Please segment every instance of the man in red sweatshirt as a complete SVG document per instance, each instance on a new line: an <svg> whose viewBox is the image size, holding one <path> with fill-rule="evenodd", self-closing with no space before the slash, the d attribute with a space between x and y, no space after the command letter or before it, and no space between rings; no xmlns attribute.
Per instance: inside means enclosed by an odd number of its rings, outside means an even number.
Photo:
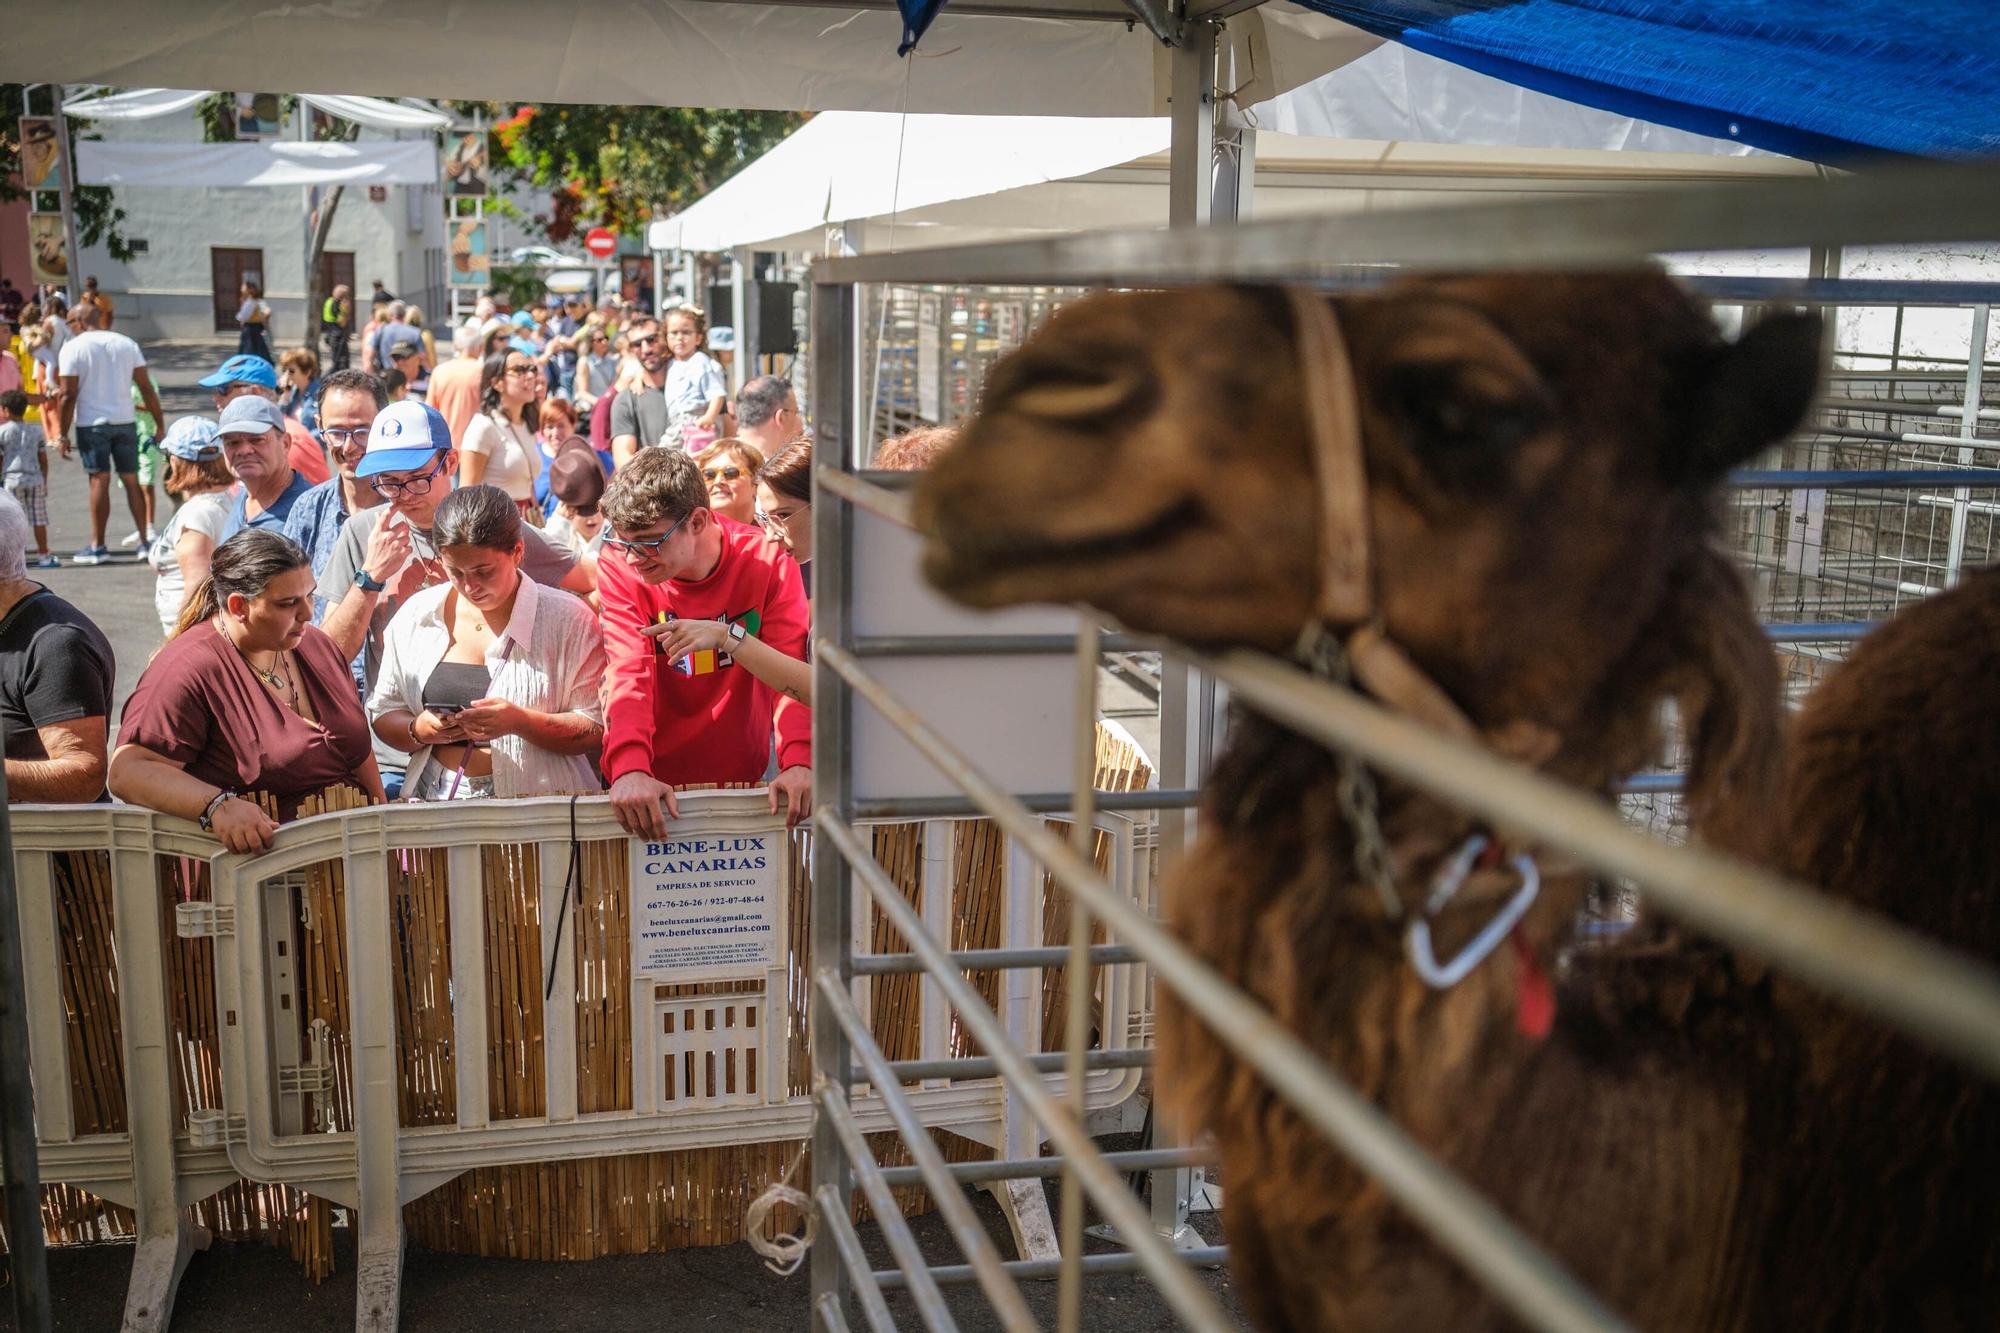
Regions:
<svg viewBox="0 0 2000 1333"><path fill-rule="evenodd" d="M759 682L730 652L749 638L796 659L806 657L809 611L798 569L788 552L759 529L720 517L708 508L707 488L691 456L679 449L643 449L616 473L600 503L611 529L600 564L602 623L609 662L603 766L615 814L628 833L653 839L667 836L662 810L676 818L675 785L754 783L765 774L775 729L779 769L769 788L773 813L784 800L790 824L809 812L811 793L810 710L804 703ZM723 648L668 655L661 637L675 620L717 622L726 627Z"/></svg>

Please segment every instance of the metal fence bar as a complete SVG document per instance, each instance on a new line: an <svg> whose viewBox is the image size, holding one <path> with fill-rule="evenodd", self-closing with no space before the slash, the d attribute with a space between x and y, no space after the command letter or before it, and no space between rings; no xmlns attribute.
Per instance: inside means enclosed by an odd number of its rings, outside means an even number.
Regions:
<svg viewBox="0 0 2000 1333"><path fill-rule="evenodd" d="M982 815L982 809L966 797L870 798L854 802L854 814L859 819L914 819ZM1201 790L1192 788L1159 788L1117 792L1096 791L1096 807L1102 811L1144 811L1187 808L1200 804ZM1013 797L1026 808L1041 813L1067 813L1073 799L1069 793L1032 793Z"/></svg>
<svg viewBox="0 0 2000 1333"><path fill-rule="evenodd" d="M952 1179L943 1158L901 1088L868 1025L845 988L847 983L834 970L822 968L818 973L816 1002L827 1007L846 1032L851 1046L883 1107L889 1113L965 1257L979 1276L980 1283L1004 1328L1031 1329L1036 1324L1015 1282L1004 1273L1001 1258L957 1183ZM880 1171L871 1156L853 1158L866 1183L868 1170ZM859 1138L851 1116L842 1135ZM921 1253L914 1255L916 1270L923 1270ZM911 1258L899 1255L908 1270Z"/></svg>
<svg viewBox="0 0 2000 1333"><path fill-rule="evenodd" d="M1034 969L1061 966L1070 955L1066 946L1047 947L1000 948L951 951L949 955L953 965L963 970L993 970ZM908 974L924 971L924 964L912 953L855 954L851 972L856 976ZM1126 946L1098 944L1089 950L1089 959L1094 966L1137 962L1139 956Z"/></svg>
<svg viewBox="0 0 2000 1333"><path fill-rule="evenodd" d="M990 1160L948 1164L954 1179L966 1184L1013 1179L1047 1178L1059 1174L1066 1160L1058 1155L1030 1158ZM1106 1152L1101 1155L1109 1165L1133 1172L1207 1165L1214 1161L1213 1155L1192 1148ZM889 1167L882 1170L883 1179L894 1188L926 1184L916 1167Z"/></svg>
<svg viewBox="0 0 2000 1333"><path fill-rule="evenodd" d="M989 635L979 634L941 634L937 635L867 635L856 637L850 648L856 657L1050 655L1074 652L1079 636L1066 634ZM1103 633L1099 635L1102 652L1130 652L1145 646L1136 635Z"/></svg>
<svg viewBox="0 0 2000 1333"><path fill-rule="evenodd" d="M850 1278L870 1327L876 1333L896 1333L896 1325L838 1190L828 1185L820 1187L815 1195L821 1224L834 1241L833 1254ZM819 1298L817 1305L824 1326L831 1330L844 1327L845 1322L837 1293L826 1291Z"/></svg>
<svg viewBox="0 0 2000 1333"><path fill-rule="evenodd" d="M821 1116L832 1124L891 1252L910 1278L907 1286L926 1327L937 1333L955 1333L957 1326L930 1274L923 1253L891 1189L881 1180L881 1168L853 1117L843 1090L828 1084L820 1086L817 1096Z"/></svg>
<svg viewBox="0 0 2000 1333"><path fill-rule="evenodd" d="M1110 1275L1136 1272L1142 1270L1142 1263L1134 1254L1114 1254L1083 1255L1080 1260L1081 1271L1088 1275ZM1178 1261L1187 1268L1210 1268L1222 1266L1228 1259L1228 1247L1205 1246L1175 1251ZM1044 1280L1059 1276L1060 1261L1011 1261L1003 1266L1016 1280ZM929 1271L932 1279L941 1285L961 1284L974 1280L973 1270L967 1265L936 1266ZM886 1270L874 1275L885 1289L899 1286L897 1270Z"/></svg>
<svg viewBox="0 0 2000 1333"><path fill-rule="evenodd" d="M1971 488L2000 489L2000 468L1959 467L1955 468L1852 470L1806 469L1741 470L1728 474L1727 485L1736 489L1799 489L1816 490L1855 489L1881 490Z"/></svg>
<svg viewBox="0 0 2000 1333"><path fill-rule="evenodd" d="M1480 1195L1427 1155L1395 1123L1324 1067L1296 1038L1112 887L1064 843L898 704L843 653L827 660L868 703L897 710L891 722L941 769L988 805L992 817L1074 893L1086 895L1111 932L1128 936L1197 1014L1238 1036L1245 1056L1307 1119L1347 1152L1527 1323L1556 1330L1624 1328L1621 1321L1528 1241ZM1078 1158L1077 1170L1103 1214L1153 1277L1181 1317L1202 1327L1218 1326L1216 1318L1193 1319L1193 1311L1214 1314L1210 1298L1191 1283L1137 1201L1119 1185L1084 1128L1067 1116L1007 1039L999 1022L963 977L946 971L940 947L922 934L920 921L847 824L826 820L821 833L853 863L857 878L916 951L930 957L933 974L981 1045L993 1053L1062 1152Z"/></svg>
<svg viewBox="0 0 2000 1333"><path fill-rule="evenodd" d="M966 1080L997 1077L1002 1071L1001 1065L991 1056L902 1060L888 1066L895 1077L904 1082L932 1079ZM1154 1054L1150 1047L1086 1051L1084 1064L1088 1070L1151 1068L1154 1062ZM1062 1072L1066 1067L1066 1052L1046 1052L1026 1056L1029 1065L1037 1073Z"/></svg>
<svg viewBox="0 0 2000 1333"><path fill-rule="evenodd" d="M1075 637L1071 836L1078 855L1094 861L1096 838L1094 801L1096 680L1100 651L1100 631L1096 620L1085 616ZM1087 1083L1091 988L1090 945L1094 925L1086 899L1070 893L1068 956L1066 967L1065 1054L1066 1089L1071 1114L1080 1125L1087 1119ZM1066 1163L1062 1176L1059 1233L1061 1252L1058 1326L1062 1333L1076 1333L1082 1318L1082 1270L1085 1194L1071 1165Z"/></svg>
<svg viewBox="0 0 2000 1333"><path fill-rule="evenodd" d="M853 828L838 818L824 819L818 831L827 841L821 852L835 851L850 863L855 876L893 926L927 962L930 974L982 1048L992 1052L1016 1093L1063 1155L1077 1158L1076 1171L1101 1212L1155 1280L1166 1302L1185 1323L1201 1331L1231 1327L1207 1292L1189 1276L1170 1246L1152 1229L1146 1211L1104 1159L1102 1151L1037 1076L1026 1055L1010 1040L1004 1024L965 978L949 967L944 950L925 930L920 916L902 896ZM1041 837L1066 857L1072 853L1028 815ZM1105 895L1118 895L1100 880Z"/></svg>
<svg viewBox="0 0 2000 1333"><path fill-rule="evenodd" d="M1571 854L1601 872L1633 878L1663 909L1766 958L1844 998L2000 1078L2000 974L1885 920L1727 856L1695 846L1672 846L1626 824L1611 805L1472 746L1448 740L1349 691L1304 676L1296 668L1261 654L1234 652L1218 657L1194 655L1193 660L1228 683L1242 701L1311 738L1344 749L1507 830L1525 834ZM856 691L873 705L880 686Z"/></svg>
<svg viewBox="0 0 2000 1333"><path fill-rule="evenodd" d="M1884 622L1870 620L1861 622L1813 622L1768 624L1764 627L1767 638L1775 644L1798 643L1843 642L1858 641Z"/></svg>
<svg viewBox="0 0 2000 1333"><path fill-rule="evenodd" d="M815 482L820 490L906 527L913 527L909 496L890 490L883 486L859 478L848 472L815 470Z"/></svg>
<svg viewBox="0 0 2000 1333"><path fill-rule="evenodd" d="M1597 269L1651 260L1660 253L1918 242L1989 242L2000 236L2000 173L1985 165L1925 164L1879 168L1856 176L1627 194L1274 219L1213 228L1134 229L819 260L813 267L814 283L1164 285L1213 280L1297 280L1357 265L1392 265L1435 270ZM1839 303L1832 280L1821 280L1814 303Z"/></svg>
<svg viewBox="0 0 2000 1333"><path fill-rule="evenodd" d="M814 461L814 500L823 502L825 482L853 464L850 446L859 412L854 384L856 295L854 288L820 286L813 293L812 387L818 424L832 445ZM814 753L822 758L815 772L815 802L822 812L851 816L851 698L843 682L826 671L816 670L812 724ZM846 504L819 502L813 507L814 550L823 558L816 580L816 623L843 643L854 636L849 591L853 570L853 525ZM809 942L814 965L844 971L852 946L850 870L842 857L814 857ZM845 1223L851 1204L852 1183L837 1134L829 1122L815 1125L811 1157L812 1192L829 1227L835 1214ZM851 1085L851 1056L842 1027L822 1006L809 1003L810 1049L815 1078L842 1089ZM849 1270L837 1254L820 1249L811 1254L811 1289L843 1305Z"/></svg>

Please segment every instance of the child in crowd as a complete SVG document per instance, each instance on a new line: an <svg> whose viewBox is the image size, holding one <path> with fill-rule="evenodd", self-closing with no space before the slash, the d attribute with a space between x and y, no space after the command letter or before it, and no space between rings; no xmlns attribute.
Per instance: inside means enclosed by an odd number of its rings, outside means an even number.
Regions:
<svg viewBox="0 0 2000 1333"><path fill-rule="evenodd" d="M409 384L407 375L400 369L390 368L382 376L390 403L403 401L409 394Z"/></svg>
<svg viewBox="0 0 2000 1333"><path fill-rule="evenodd" d="M37 558L30 563L33 568L58 568L60 562L50 551L47 537L46 464L46 438L40 428L25 421L29 406L28 394L15 387L0 393L0 456L4 456L4 485L20 504L32 526L37 544Z"/></svg>
<svg viewBox="0 0 2000 1333"><path fill-rule="evenodd" d="M705 449L717 439L717 422L726 403L726 384L721 366L705 350L708 326L705 312L689 305L669 308L663 327L664 340L672 358L663 388L670 422L662 445L679 445L691 453Z"/></svg>
<svg viewBox="0 0 2000 1333"><path fill-rule="evenodd" d="M602 547L605 534L605 519L598 505L606 484L604 473L595 452L580 442L559 451L549 468L550 492L555 501L555 508L544 529L544 535L552 542L582 556L595 557Z"/></svg>

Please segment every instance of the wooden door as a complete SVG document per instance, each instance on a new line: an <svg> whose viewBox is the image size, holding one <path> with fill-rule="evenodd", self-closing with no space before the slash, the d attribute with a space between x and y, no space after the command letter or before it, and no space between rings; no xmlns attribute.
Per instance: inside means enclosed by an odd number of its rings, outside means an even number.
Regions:
<svg viewBox="0 0 2000 1333"><path fill-rule="evenodd" d="M254 248L211 247L211 255L214 326L217 333L237 332L241 328L235 316L241 304L240 286L246 279L257 283L261 290L263 286L263 250Z"/></svg>
<svg viewBox="0 0 2000 1333"><path fill-rule="evenodd" d="M352 295L355 284L355 257L353 252L330 251L322 251L320 270L320 291L322 300L331 293L336 285L346 284ZM314 311L310 325L317 327L318 312ZM365 315L357 324L365 322Z"/></svg>

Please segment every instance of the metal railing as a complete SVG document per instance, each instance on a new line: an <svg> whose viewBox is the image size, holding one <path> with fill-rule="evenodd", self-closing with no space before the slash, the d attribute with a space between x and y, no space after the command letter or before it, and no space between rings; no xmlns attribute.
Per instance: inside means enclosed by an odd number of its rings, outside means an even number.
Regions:
<svg viewBox="0 0 2000 1333"><path fill-rule="evenodd" d="M1212 1032L1217 1033L1524 1323L1553 1330L1621 1327L1618 1317L1265 1012L1131 901L1114 892L1084 857L890 690L863 659L853 628L855 511L907 521L906 497L856 476L869 409L856 368L858 283L968 282L1155 286L1210 280L1379 281L1398 268L1581 268L1647 262L1660 253L1805 244L1983 241L1996 229L2000 171L1919 167L1866 178L1592 200L1099 235L823 261L815 270L814 345L820 451L815 461L816 634L815 733L824 852L814 865L815 1065L825 1108L857 1084L888 1076L875 1044L845 1011L855 980L888 964L849 950L844 929L859 888L906 939L896 967L917 960L1059 1151L1035 1167L1063 1172L1066 1196L1083 1189L1132 1253L1082 1259L1075 1230L1066 1226L1060 1265L1001 1264L969 1237L966 1267L931 1266L885 1214L896 1269L870 1270L845 1217L853 1187L884 1188L887 1175L849 1153L836 1115L822 1115L814 1146L814 1196L836 1242L813 1254L813 1306L820 1328L845 1328L850 1296L872 1328L893 1327L885 1291L909 1288L927 1327L952 1327L938 1288L949 1280L979 1280L1007 1327L1031 1325L1010 1282L1060 1274L1065 1312L1084 1273L1138 1267L1190 1327L1226 1327L1222 1313L1074 1115L1046 1086L961 970L974 964L929 934L851 828L859 814L899 803L858 797L851 740L857 708L874 712L1025 850ZM1367 699L1258 654L1197 655L1161 642L1158 650L1226 684L1238 701L1493 823L1640 886L1657 906L2000 1077L2000 973L1880 919L1722 854L1665 843L1628 826L1609 804L1387 713ZM1967 469L1917 478L1880 470L1837 479L1774 472L1740 479L1749 486L1990 486L1996 472ZM1838 303L1842 280L1818 279L1761 296ZM919 1161L912 1175L948 1197L964 1177ZM1934 293L1939 303L1992 299L1985 289ZM1049 951L980 965L1048 966ZM1095 658L1095 636L1084 633L1075 652ZM905 645L867 644L871 659ZM1161 793L1161 807L1179 807L1182 793Z"/></svg>

